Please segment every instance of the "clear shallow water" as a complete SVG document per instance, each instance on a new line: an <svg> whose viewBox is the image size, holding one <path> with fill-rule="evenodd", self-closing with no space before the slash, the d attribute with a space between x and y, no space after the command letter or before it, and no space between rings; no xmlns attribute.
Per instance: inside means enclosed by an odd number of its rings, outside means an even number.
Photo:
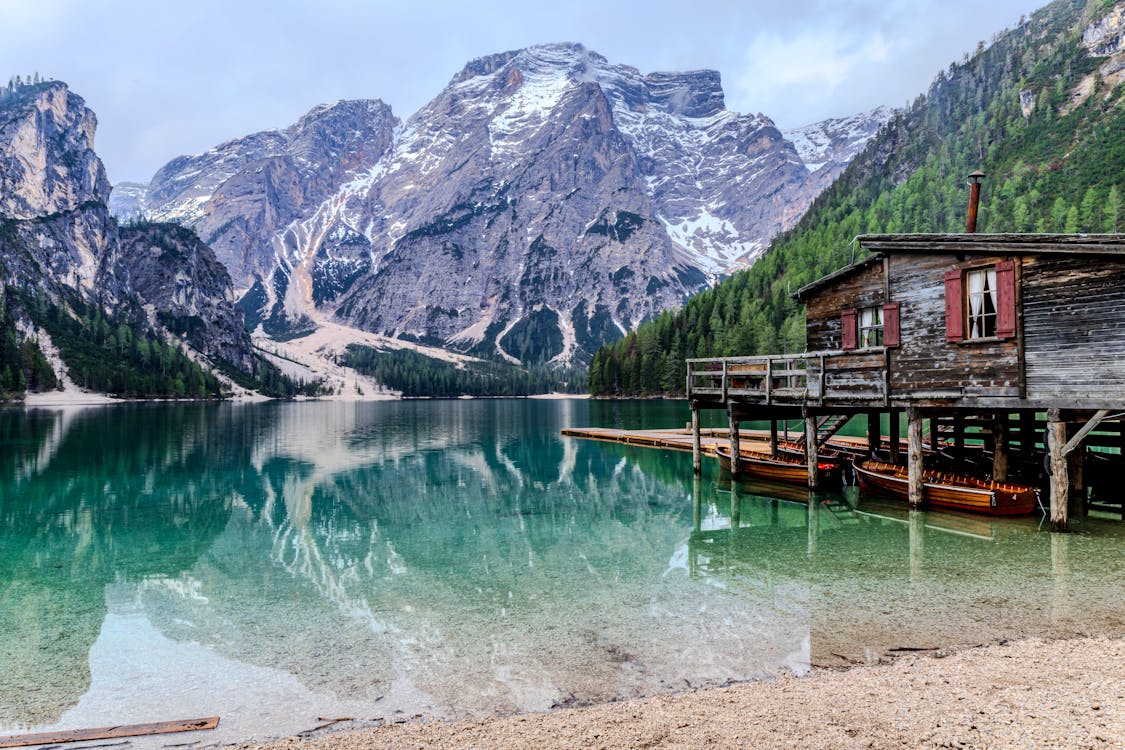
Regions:
<svg viewBox="0 0 1125 750"><path fill-rule="evenodd" d="M221 731L198 736L206 742L288 734L316 726L320 716L483 715L665 692L879 657L894 648L980 643L1007 637L1125 631L1124 524L1090 519L1070 536L1041 532L1036 520L995 520L958 515L916 513L854 494L808 497L793 489L729 485L708 461L701 481L691 479L690 455L559 437L563 426L667 427L687 421L685 406L661 402L511 401L129 405L73 411L0 411L0 733L222 715ZM184 741L166 738L134 742L148 747Z"/></svg>

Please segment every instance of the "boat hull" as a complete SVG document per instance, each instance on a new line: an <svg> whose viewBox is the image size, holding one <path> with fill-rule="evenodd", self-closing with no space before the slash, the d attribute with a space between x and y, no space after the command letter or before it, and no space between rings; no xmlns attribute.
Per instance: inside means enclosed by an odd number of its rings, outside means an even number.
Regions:
<svg viewBox="0 0 1125 750"><path fill-rule="evenodd" d="M743 475L763 480L808 486L808 469L805 462L781 456L775 457L754 452L742 451L740 455L740 470ZM821 481L828 484L839 483L841 472L839 464L822 462L818 464ZM720 467L729 472L731 468L731 455L728 448L718 447L717 451Z"/></svg>
<svg viewBox="0 0 1125 750"><path fill-rule="evenodd" d="M938 474L927 472L923 479L923 501L925 505L993 515L1026 515L1032 513L1037 505L1036 489L1030 487L1003 483L994 483L954 474ZM906 473L902 468L869 461L857 461L854 465L859 485L863 489L904 500L908 499L909 485Z"/></svg>

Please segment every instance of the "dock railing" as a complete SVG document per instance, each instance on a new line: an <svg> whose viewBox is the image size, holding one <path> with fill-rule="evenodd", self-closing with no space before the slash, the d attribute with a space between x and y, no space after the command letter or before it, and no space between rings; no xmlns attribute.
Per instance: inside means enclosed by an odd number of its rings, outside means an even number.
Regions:
<svg viewBox="0 0 1125 750"><path fill-rule="evenodd" d="M687 398L699 400L738 400L774 404L821 403L825 401L886 401L889 397L889 386L884 347L852 351L824 351L796 354L687 359Z"/></svg>

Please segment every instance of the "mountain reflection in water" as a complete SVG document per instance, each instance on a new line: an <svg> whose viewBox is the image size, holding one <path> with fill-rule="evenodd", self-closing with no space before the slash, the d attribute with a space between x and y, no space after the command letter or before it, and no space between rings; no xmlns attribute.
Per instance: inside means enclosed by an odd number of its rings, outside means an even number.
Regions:
<svg viewBox="0 0 1125 750"><path fill-rule="evenodd" d="M299 712L347 708L371 719L396 711L462 716L548 708L807 670L809 662L903 646L959 643L1120 623L1121 603L1108 592L1121 526L1096 525L1059 543L1029 522L1002 522L915 513L844 496L809 496L723 482L713 466L693 482L689 455L560 438L560 428L637 420L682 425L687 411L677 404L607 405L582 401L432 401L428 402L133 405L65 412L0 411L0 729L89 724L105 704L120 710L100 723L154 720L148 691L160 691L164 705L209 707L199 696L214 693L233 732L273 734L300 731L316 719ZM115 648L132 662L128 672L112 664ZM214 662L208 673L185 665ZM181 670L183 684L166 679Z"/></svg>

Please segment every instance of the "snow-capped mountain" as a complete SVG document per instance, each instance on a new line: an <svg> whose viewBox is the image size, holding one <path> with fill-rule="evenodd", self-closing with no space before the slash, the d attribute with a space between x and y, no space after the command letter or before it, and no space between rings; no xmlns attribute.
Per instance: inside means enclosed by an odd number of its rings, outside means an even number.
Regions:
<svg viewBox="0 0 1125 750"><path fill-rule="evenodd" d="M318 108L286 131L270 131L231 141L201 155L176 159L157 172L142 200L152 218L180 220L194 227L247 291L242 304L252 324L290 334L329 319L374 332L525 363L586 361L596 348L704 287L710 280L751 263L774 235L792 225L826 183L823 170L813 173L792 143L763 115L742 115L726 110L718 72L641 73L574 44L555 44L492 55L469 62L439 95L401 125L381 102L349 102ZM832 144L848 125L822 131ZM834 145L837 160L847 148Z"/></svg>
<svg viewBox="0 0 1125 750"><path fill-rule="evenodd" d="M880 106L867 112L840 118L833 118L783 131L784 136L791 141L810 172L818 172L827 168L834 171L833 178L843 169L852 158L862 150L878 131L895 113L895 108Z"/></svg>

